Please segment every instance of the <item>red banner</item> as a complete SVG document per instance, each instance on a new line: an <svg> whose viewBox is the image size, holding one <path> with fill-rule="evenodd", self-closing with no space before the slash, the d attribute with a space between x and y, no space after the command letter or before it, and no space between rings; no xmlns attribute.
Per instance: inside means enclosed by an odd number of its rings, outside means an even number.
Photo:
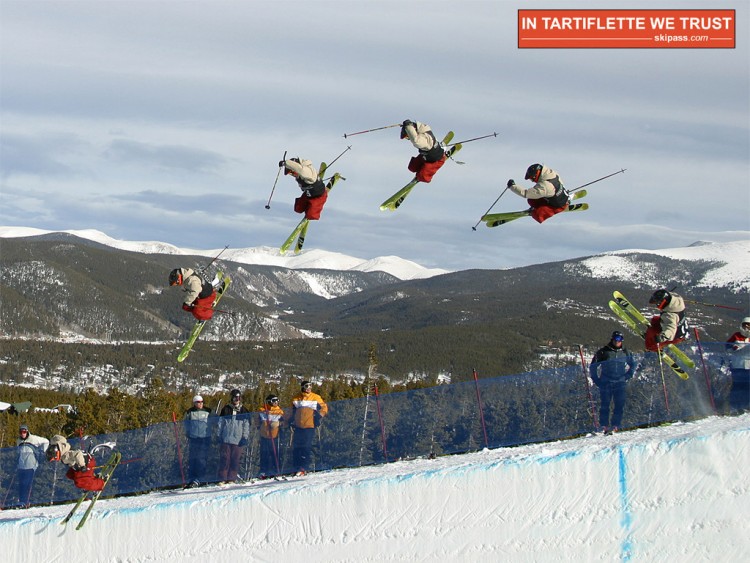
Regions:
<svg viewBox="0 0 750 563"><path fill-rule="evenodd" d="M711 9L699 10L594 10L518 10L518 48L525 48L735 48L735 29L736 17L735 10L728 9L722 10Z"/></svg>

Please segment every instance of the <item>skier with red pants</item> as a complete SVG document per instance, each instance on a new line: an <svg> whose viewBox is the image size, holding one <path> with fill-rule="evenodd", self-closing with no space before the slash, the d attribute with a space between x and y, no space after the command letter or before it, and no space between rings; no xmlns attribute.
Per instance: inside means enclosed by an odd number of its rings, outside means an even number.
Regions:
<svg viewBox="0 0 750 563"><path fill-rule="evenodd" d="M533 187L526 189L519 187L513 179L508 180L506 187L521 197L526 197L530 207L530 216L539 223L543 222L558 213L565 211L569 207L570 197L557 172L539 163L529 165L524 178L535 183Z"/></svg>
<svg viewBox="0 0 750 563"><path fill-rule="evenodd" d="M96 462L95 458L90 454L81 450L73 450L65 437L61 435L56 435L51 438L46 454L49 461L60 461L68 467L66 477L72 480L77 488L89 491L101 491L105 484L105 480L95 474Z"/></svg>
<svg viewBox="0 0 750 563"><path fill-rule="evenodd" d="M661 311L660 315L653 316L645 336L645 346L648 351L655 351L660 350L669 345L680 343L688 337L688 325L685 315L685 303L683 298L677 294L661 288L652 294L649 303Z"/></svg>
<svg viewBox="0 0 750 563"><path fill-rule="evenodd" d="M297 213L304 213L307 220L319 220L324 206L328 197L328 191L322 179L318 177L319 172L313 165L312 161L298 158L293 158L280 161L279 166L284 168L284 174L293 176L296 180L299 186L302 191L302 195L295 199L294 210Z"/></svg>
<svg viewBox="0 0 750 563"><path fill-rule="evenodd" d="M183 310L191 313L199 321L203 321L211 319L214 313L213 304L217 296L216 289L212 283L206 281L196 272L189 268L176 268L171 271L169 277L169 282L170 286L180 285L186 294L182 306ZM218 283L218 279L213 281Z"/></svg>
<svg viewBox="0 0 750 563"><path fill-rule="evenodd" d="M415 178L420 182L429 183L435 174L443 165L447 158L445 151L436 138L429 125L407 119L402 123L400 139L408 139L419 152L417 156L412 157L408 165L408 169L415 174Z"/></svg>

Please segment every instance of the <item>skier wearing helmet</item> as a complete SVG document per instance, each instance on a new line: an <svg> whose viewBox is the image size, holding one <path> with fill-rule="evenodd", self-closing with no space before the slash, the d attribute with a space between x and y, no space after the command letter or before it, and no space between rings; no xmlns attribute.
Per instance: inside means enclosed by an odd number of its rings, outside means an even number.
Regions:
<svg viewBox="0 0 750 563"><path fill-rule="evenodd" d="M650 325L645 336L645 346L647 350L652 351L660 350L666 346L684 341L688 336L688 325L685 313L685 303L683 298L676 293L663 289L659 289L652 294L649 303L661 311L660 315L652 317Z"/></svg>
<svg viewBox="0 0 750 563"><path fill-rule="evenodd" d="M259 478L264 479L280 474L279 451L280 442L279 439L279 430L281 425L284 421L284 411L279 405L279 399L277 395L269 394L266 398L264 403L258 410L258 415L256 420L256 424L260 432L260 457Z"/></svg>
<svg viewBox="0 0 750 563"><path fill-rule="evenodd" d="M539 163L529 165L524 178L535 183L533 187L526 189L518 186L513 179L508 180L506 187L521 197L527 198L530 208L530 216L539 223L541 223L556 214L566 210L569 206L570 196L557 172Z"/></svg>
<svg viewBox="0 0 750 563"><path fill-rule="evenodd" d="M746 317L741 320L740 330L731 335L727 342L726 346L731 355L729 364L732 377L732 385L729 397L730 409L730 414L741 414L745 411L750 411L750 317Z"/></svg>
<svg viewBox="0 0 750 563"><path fill-rule="evenodd" d="M624 337L620 331L614 331L609 343L597 351L591 361L589 370L592 381L600 390L600 400L599 425L605 433L616 432L621 426L626 394L626 382L634 376L636 365L631 353L623 345ZM614 407L610 420L610 405L613 401Z"/></svg>
<svg viewBox="0 0 750 563"><path fill-rule="evenodd" d="M216 298L216 289L213 284L206 281L196 272L189 268L176 268L171 271L169 277L169 286L180 285L186 294L184 298L182 308L186 311L191 313L199 321L203 321L211 319L213 315L213 303ZM223 286L218 289L223 290ZM215 282L219 282L218 278Z"/></svg>

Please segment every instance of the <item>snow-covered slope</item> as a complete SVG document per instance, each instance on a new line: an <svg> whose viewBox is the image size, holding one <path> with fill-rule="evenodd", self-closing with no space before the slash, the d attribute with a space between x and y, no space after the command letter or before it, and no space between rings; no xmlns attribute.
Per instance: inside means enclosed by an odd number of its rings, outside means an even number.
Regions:
<svg viewBox="0 0 750 563"><path fill-rule="evenodd" d="M447 270L425 268L416 263L393 256L386 256L368 260L361 259L334 252L315 249L305 251L298 255L281 255L276 247L254 247L241 249L228 249L222 254L222 258L244 264L277 266L292 269L325 269L341 271L351 270L368 272L381 271L403 280L427 278L446 273ZM132 252L181 255L216 256L222 249L201 250L181 248L166 243L151 241L133 242L117 240L97 230L81 230L47 231L39 229L22 227L0 227L0 238L10 238L39 236L56 232L62 232L115 248Z"/></svg>
<svg viewBox="0 0 750 563"><path fill-rule="evenodd" d="M638 250L634 249L611 252L589 258L580 263L592 278L616 279L653 286L658 285L658 276L655 268L650 268L645 256L649 255L691 262L706 262L716 264L695 284L700 287L727 287L737 292L750 290L750 240L722 243L711 243L705 242L695 243L689 247L659 250Z"/></svg>
<svg viewBox="0 0 750 563"><path fill-rule="evenodd" d="M101 501L82 531L58 525L69 505L0 512L0 541L4 559L13 563L68 560L71 553L80 561L167 561L196 562L209 560L365 562L386 561L646 561L744 561L750 553L750 481L743 470L750 465L750 415L744 415L574 440L479 452L472 454L313 474L301 479L162 493Z"/></svg>

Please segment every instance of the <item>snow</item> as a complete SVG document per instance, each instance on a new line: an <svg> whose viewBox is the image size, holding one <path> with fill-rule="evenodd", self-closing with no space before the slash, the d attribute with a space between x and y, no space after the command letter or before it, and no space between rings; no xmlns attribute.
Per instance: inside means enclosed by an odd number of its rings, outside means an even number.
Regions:
<svg viewBox="0 0 750 563"><path fill-rule="evenodd" d="M588 269L593 278L614 279L633 282L640 282L652 286L659 285L656 269L650 271L642 259L630 255L637 254L648 254L665 257L676 260L710 262L720 265L710 270L696 285L703 287L729 287L737 291L750 291L750 239L723 243L699 242L687 247L659 250L630 249L606 253L582 261L581 265Z"/></svg>
<svg viewBox="0 0 750 563"><path fill-rule="evenodd" d="M239 561L557 561L743 561L750 555L750 481L743 470L750 464L750 413L737 417L712 417L705 420L627 432L437 458L395 462L385 465L310 474L304 478L159 493L100 501L82 531L58 525L70 505L0 512L0 541L5 561L61 561L72 553L80 561L195 561L235 559Z"/></svg>
<svg viewBox="0 0 750 563"><path fill-rule="evenodd" d="M238 249L220 249L202 250L179 248L167 243L152 241L131 242L114 239L99 230L79 230L50 231L25 227L0 226L0 238L11 238L39 236L56 232L64 233L122 250L141 253L185 255L193 255L213 257L223 251L222 258L244 264L275 266L292 269L326 269L340 271L350 270L367 272L382 271L402 280L427 278L449 272L442 269L428 269L416 263L394 256L388 256L367 260L357 258L338 253L316 249L303 251L298 255L281 255L277 248L267 247L258 247Z"/></svg>

